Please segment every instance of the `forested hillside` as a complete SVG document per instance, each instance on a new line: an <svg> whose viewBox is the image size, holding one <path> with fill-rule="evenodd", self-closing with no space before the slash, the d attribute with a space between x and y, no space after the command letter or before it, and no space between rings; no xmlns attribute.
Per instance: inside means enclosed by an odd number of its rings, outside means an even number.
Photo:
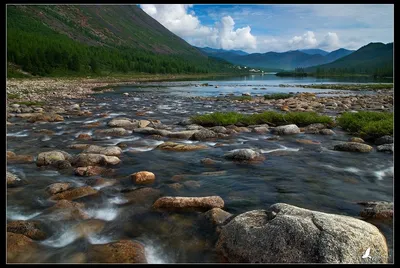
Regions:
<svg viewBox="0 0 400 268"><path fill-rule="evenodd" d="M104 5L32 5L28 6L16 5L7 7L7 61L34 75L43 76L52 76L125 73L130 72L159 73L169 73L173 74L188 73L233 72L236 70L231 64L223 60L214 59L206 56L180 38L169 31L135 5L118 6ZM9 71L7 75L12 76L15 72Z"/></svg>

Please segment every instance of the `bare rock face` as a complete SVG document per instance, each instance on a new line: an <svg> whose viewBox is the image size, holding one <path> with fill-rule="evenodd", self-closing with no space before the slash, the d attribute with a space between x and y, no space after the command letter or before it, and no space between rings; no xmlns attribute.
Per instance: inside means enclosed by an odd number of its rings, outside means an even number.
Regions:
<svg viewBox="0 0 400 268"><path fill-rule="evenodd" d="M53 183L46 188L46 192L52 195L65 191L71 188L71 183Z"/></svg>
<svg viewBox="0 0 400 268"><path fill-rule="evenodd" d="M60 200L64 199L69 200L73 200L82 197L94 194L96 194L98 191L89 186L82 186L84 187L80 187L64 191L60 193L54 195L49 199L54 200Z"/></svg>
<svg viewBox="0 0 400 268"><path fill-rule="evenodd" d="M153 204L153 208L157 208L172 209L172 210L177 209L196 209L200 210L216 208L224 208L224 202L222 198L218 196L208 196L206 197L161 197Z"/></svg>
<svg viewBox="0 0 400 268"><path fill-rule="evenodd" d="M46 239L47 235L46 234L42 229L41 223L38 221L32 221L16 220L18 221L13 221L8 223L7 226L7 232L10 232L24 235L32 239L37 240L42 240Z"/></svg>
<svg viewBox="0 0 400 268"><path fill-rule="evenodd" d="M88 256L89 262L94 263L147 263L144 246L138 242L136 242L129 240L119 240L119 241L103 244L91 245L88 251Z"/></svg>
<svg viewBox="0 0 400 268"><path fill-rule="evenodd" d="M261 161L265 159L265 157L261 154L251 149L235 149L225 154L224 157L231 160L240 161Z"/></svg>
<svg viewBox="0 0 400 268"><path fill-rule="evenodd" d="M69 154L63 151L58 150L54 150L54 151L43 152L38 154L36 162L37 167L38 166L42 166L51 165L58 161L66 160L69 161L72 159L72 156Z"/></svg>
<svg viewBox="0 0 400 268"><path fill-rule="evenodd" d="M179 151L190 151L203 149L207 149L208 147L204 145L200 145L184 144L177 143L171 142L165 142L157 146L157 148L162 150Z"/></svg>
<svg viewBox="0 0 400 268"><path fill-rule="evenodd" d="M363 205L364 209L360 212L360 216L367 219L369 218L382 219L393 219L393 202L375 201L371 201L369 202L360 202L357 204Z"/></svg>
<svg viewBox="0 0 400 268"><path fill-rule="evenodd" d="M131 175L132 180L136 183L139 184L145 184L154 182L155 178L155 177L154 173L146 171L139 171L141 172L137 172Z"/></svg>
<svg viewBox="0 0 400 268"><path fill-rule="evenodd" d="M274 134L281 135L287 135L296 134L300 133L300 129L294 124L291 124L287 125L280 126L273 128L271 132Z"/></svg>
<svg viewBox="0 0 400 268"><path fill-rule="evenodd" d="M363 143L353 142L344 142L346 143L339 144L334 146L334 150L340 151L357 152L365 152L363 153L370 152L372 149L372 147L368 145Z"/></svg>
<svg viewBox="0 0 400 268"><path fill-rule="evenodd" d="M222 227L216 248L229 262L266 263L388 263L388 250L385 238L375 226L364 221L351 217L319 212L305 209L282 203L277 203L265 210L254 210L238 215ZM361 258L364 252L371 247L371 258Z"/></svg>

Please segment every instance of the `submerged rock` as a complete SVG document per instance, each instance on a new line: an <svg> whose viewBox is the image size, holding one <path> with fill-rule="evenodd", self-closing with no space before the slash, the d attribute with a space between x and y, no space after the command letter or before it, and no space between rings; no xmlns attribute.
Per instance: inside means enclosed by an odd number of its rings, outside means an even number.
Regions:
<svg viewBox="0 0 400 268"><path fill-rule="evenodd" d="M220 208L224 207L224 202L222 198L218 196L196 197L170 197L161 197L153 204L153 208L176 209L200 209L200 210L216 208Z"/></svg>
<svg viewBox="0 0 400 268"><path fill-rule="evenodd" d="M280 126L273 128L271 132L274 134L281 135L287 135L296 134L300 133L300 129L294 124L291 124L287 125Z"/></svg>
<svg viewBox="0 0 400 268"><path fill-rule="evenodd" d="M154 182L155 178L155 177L154 173L146 171L142 171L131 174L131 177L134 182L138 184L145 184Z"/></svg>
<svg viewBox="0 0 400 268"><path fill-rule="evenodd" d="M82 186L84 187L80 187L72 189L67 190L54 195L49 198L52 200L63 200L61 199L72 200L77 199L86 196L96 194L98 191L89 186Z"/></svg>
<svg viewBox="0 0 400 268"><path fill-rule="evenodd" d="M26 163L30 163L34 162L34 157L30 155L16 155L16 154L11 152L7 152L7 163L22 164Z"/></svg>
<svg viewBox="0 0 400 268"><path fill-rule="evenodd" d="M158 199L161 195L161 191L160 190L148 187L143 187L145 188L134 189L133 191L129 191L124 193L124 197L127 201L127 203L132 204L149 205L149 206L154 203L154 201Z"/></svg>
<svg viewBox="0 0 400 268"><path fill-rule="evenodd" d="M23 182L17 175L16 175L12 173L7 171L6 175L7 187L13 187L18 186L24 183Z"/></svg>
<svg viewBox="0 0 400 268"><path fill-rule="evenodd" d="M84 208L84 204L67 200L63 199L64 200L57 201L57 203L44 211L44 214L49 214L53 215L55 219L60 220L81 220L88 219L89 215L83 210Z"/></svg>
<svg viewBox="0 0 400 268"><path fill-rule="evenodd" d="M10 232L24 235L32 239L37 240L43 240L47 238L47 236L42 227L41 222L37 221L32 221L16 220L18 221L13 221L8 223L7 226L7 232Z"/></svg>
<svg viewBox="0 0 400 268"><path fill-rule="evenodd" d="M367 219L369 218L382 219L393 219L393 202L375 201L371 201L369 202L359 202L358 204L365 206L365 208L360 212L360 216Z"/></svg>
<svg viewBox="0 0 400 268"><path fill-rule="evenodd" d="M214 208L204 213L204 215L212 224L217 225L223 224L226 220L232 217L233 215L219 208Z"/></svg>
<svg viewBox="0 0 400 268"><path fill-rule="evenodd" d="M265 159L265 157L261 154L251 149L235 149L225 154L224 157L231 160L242 161L261 161Z"/></svg>
<svg viewBox="0 0 400 268"><path fill-rule="evenodd" d="M372 147L368 145L363 143L351 142L344 142L346 143L339 144L334 146L334 150L340 151L357 152L370 152L372 149Z"/></svg>
<svg viewBox="0 0 400 268"><path fill-rule="evenodd" d="M325 213L305 209L282 203L272 205L268 210L254 210L238 215L222 228L216 247L217 251L221 253L229 262L266 263L388 263L388 250L385 238L379 230L371 224L351 217ZM367 248L371 248L371 258L361 258Z"/></svg>
<svg viewBox="0 0 400 268"><path fill-rule="evenodd" d="M70 183L54 183L46 187L46 192L51 195L53 195L67 190L71 188L72 186L72 184Z"/></svg>
<svg viewBox="0 0 400 268"><path fill-rule="evenodd" d="M190 151L204 149L206 149L209 148L205 145L201 145L183 144L171 142L165 142L155 147L162 150L179 151Z"/></svg>
<svg viewBox="0 0 400 268"><path fill-rule="evenodd" d="M28 262L32 255L36 254L38 250L38 246L33 240L26 236L22 234L18 234L11 232L7 232L7 263L23 263Z"/></svg>
<svg viewBox="0 0 400 268"><path fill-rule="evenodd" d="M121 240L105 244L90 245L87 253L88 255L88 261L92 263L147 263L146 257L145 250L144 246L138 242L136 242L129 240Z"/></svg>

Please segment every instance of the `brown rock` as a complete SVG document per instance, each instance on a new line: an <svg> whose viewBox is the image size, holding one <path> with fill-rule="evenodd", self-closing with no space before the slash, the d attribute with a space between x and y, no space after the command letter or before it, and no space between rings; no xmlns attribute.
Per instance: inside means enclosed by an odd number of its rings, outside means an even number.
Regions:
<svg viewBox="0 0 400 268"><path fill-rule="evenodd" d="M76 202L65 200L60 200L53 206L45 210L45 213L52 213L57 220L80 220L87 219L90 217L83 211L84 207L84 204Z"/></svg>
<svg viewBox="0 0 400 268"><path fill-rule="evenodd" d="M77 188L76 188L65 191L62 192L52 196L50 199L53 200L60 200L64 199L69 200L73 200L82 197L90 195L96 194L98 191L89 186L85 186Z"/></svg>
<svg viewBox="0 0 400 268"><path fill-rule="evenodd" d="M215 160L208 158L204 158L203 160L202 158L200 162L203 164L208 165L214 165L216 163Z"/></svg>
<svg viewBox="0 0 400 268"><path fill-rule="evenodd" d="M82 176L94 176L102 174L107 170L106 168L97 166L88 166L86 167L79 167L74 170L75 174L75 175Z"/></svg>
<svg viewBox="0 0 400 268"><path fill-rule="evenodd" d="M55 183L50 185L46 188L46 192L52 195L68 190L70 187L71 189L71 183Z"/></svg>
<svg viewBox="0 0 400 268"><path fill-rule="evenodd" d="M387 219L393 219L393 202L388 202L378 201L374 202L370 201L371 202L359 202L358 204L365 206L365 208L360 212L360 216L364 218Z"/></svg>
<svg viewBox="0 0 400 268"><path fill-rule="evenodd" d="M107 186L111 186L118 182L114 179L96 178L88 178L90 179L86 179L85 182L86 184L93 187L98 186L102 186L106 187Z"/></svg>
<svg viewBox="0 0 400 268"><path fill-rule="evenodd" d="M8 151L7 154L7 163L30 163L34 162L34 157L30 155L17 155L9 156Z"/></svg>
<svg viewBox="0 0 400 268"><path fill-rule="evenodd" d="M37 252L38 248L36 243L31 239L25 235L13 233L11 232L7 232L7 263L22 263L29 262L30 257Z"/></svg>
<svg viewBox="0 0 400 268"><path fill-rule="evenodd" d="M157 148L162 150L179 151L190 151L203 149L207 149L208 147L204 145L200 145L184 144L180 144L172 142L165 142L157 146Z"/></svg>
<svg viewBox="0 0 400 268"><path fill-rule="evenodd" d="M42 240L46 239L47 235L46 234L42 229L41 223L38 221L32 221L16 220L18 221L13 221L8 223L7 226L7 232L10 232L24 235L32 239L37 240Z"/></svg>
<svg viewBox="0 0 400 268"><path fill-rule="evenodd" d="M80 134L79 135L77 138L77 139L84 140L90 140L92 139L91 135L84 133Z"/></svg>
<svg viewBox="0 0 400 268"><path fill-rule="evenodd" d="M309 140L305 139L296 139L296 142L303 144L320 144L320 142L316 141Z"/></svg>
<svg viewBox="0 0 400 268"><path fill-rule="evenodd" d="M233 215L219 208L214 208L204 213L204 215L205 217L210 220L212 224L217 225L224 223L226 220L232 216Z"/></svg>
<svg viewBox="0 0 400 268"><path fill-rule="evenodd" d="M71 144L73 145L69 145L68 148L73 149L83 150L89 147L91 145L89 144Z"/></svg>
<svg viewBox="0 0 400 268"><path fill-rule="evenodd" d="M124 193L124 196L126 200L127 198L129 204L142 204L140 205L147 204L152 204L155 200L161 196L161 192L160 190L148 187L144 187L144 188L135 189L135 190Z"/></svg>
<svg viewBox="0 0 400 268"><path fill-rule="evenodd" d="M131 175L132 180L136 183L139 184L145 184L154 182L155 178L155 176L152 172L144 171L139 171L141 172L137 172Z"/></svg>
<svg viewBox="0 0 400 268"><path fill-rule="evenodd" d="M89 262L94 263L147 263L144 246L140 243L129 240L121 240L105 244L91 245L88 251L88 256Z"/></svg>
<svg viewBox="0 0 400 268"><path fill-rule="evenodd" d="M362 138L356 137L353 137L349 138L349 141L352 142L365 143L365 142Z"/></svg>
<svg viewBox="0 0 400 268"><path fill-rule="evenodd" d="M33 123L40 121L49 122L57 122L64 121L64 119L61 115L49 113L47 114L38 114L33 116L28 119L28 122Z"/></svg>
<svg viewBox="0 0 400 268"><path fill-rule="evenodd" d="M153 208L158 209L156 208L177 209L202 209L221 208L224 206L224 202L221 197L217 196L197 197L167 197L169 196L160 198L153 204Z"/></svg>

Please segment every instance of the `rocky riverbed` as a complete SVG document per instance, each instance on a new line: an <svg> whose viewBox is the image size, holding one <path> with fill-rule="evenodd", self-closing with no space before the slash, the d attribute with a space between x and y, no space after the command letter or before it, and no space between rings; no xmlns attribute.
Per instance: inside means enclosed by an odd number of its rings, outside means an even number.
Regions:
<svg viewBox="0 0 400 268"><path fill-rule="evenodd" d="M373 94L349 94L322 96L312 93L300 93L283 100L268 100L255 96L250 100L232 100L229 95L210 97L175 95L167 91L126 91L122 88L94 94L90 89L104 84L58 83L51 80L34 83L12 81L7 84L9 94L27 93L18 99L8 99L7 107L7 262L110 263L223 262L280 262L381 263L392 262L393 224L393 137L382 137L368 143L338 128L320 124L306 126L238 125L203 127L190 121L191 115L220 111L233 111L253 113L266 110L287 111L314 111L334 117L344 111L372 110L393 111L393 91L384 91ZM371 258L361 258L367 247L371 248ZM17 104L22 101L43 102L35 105Z"/></svg>

